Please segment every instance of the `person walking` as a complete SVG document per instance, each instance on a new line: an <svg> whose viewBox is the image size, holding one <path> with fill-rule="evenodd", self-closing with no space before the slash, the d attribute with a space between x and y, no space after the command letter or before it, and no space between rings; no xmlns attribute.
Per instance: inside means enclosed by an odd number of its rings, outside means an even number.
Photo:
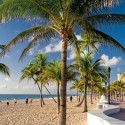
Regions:
<svg viewBox="0 0 125 125"><path fill-rule="evenodd" d="M7 97L7 104L6 102L7 106L9 106L9 101Z"/></svg>
<svg viewBox="0 0 125 125"><path fill-rule="evenodd" d="M28 98L26 98L26 106L28 103Z"/></svg>
<svg viewBox="0 0 125 125"><path fill-rule="evenodd" d="M72 102L73 97L71 95L70 98L70 102Z"/></svg>

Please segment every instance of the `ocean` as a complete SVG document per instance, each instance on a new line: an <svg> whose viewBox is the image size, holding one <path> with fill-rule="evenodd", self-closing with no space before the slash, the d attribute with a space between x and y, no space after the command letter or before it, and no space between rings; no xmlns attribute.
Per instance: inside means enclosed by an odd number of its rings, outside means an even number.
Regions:
<svg viewBox="0 0 125 125"><path fill-rule="evenodd" d="M8 98L10 100L17 99L15 100L25 99L31 97L34 99L36 99L40 98L40 95L38 94L0 94L0 100L6 100ZM48 95L43 94L43 98L52 98L50 97L52 96ZM57 95L52 95L53 97L57 97ZM69 94L68 96L70 96ZM72 96L74 96L73 94Z"/></svg>

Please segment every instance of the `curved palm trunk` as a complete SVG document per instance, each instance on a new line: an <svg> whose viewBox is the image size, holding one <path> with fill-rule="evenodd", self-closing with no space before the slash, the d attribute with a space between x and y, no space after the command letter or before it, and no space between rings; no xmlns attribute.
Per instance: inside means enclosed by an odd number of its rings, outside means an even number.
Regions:
<svg viewBox="0 0 125 125"><path fill-rule="evenodd" d="M41 108L44 104L45 106L45 103L43 99L42 92L42 83L41 83L40 96L40 102ZM43 105L42 106L42 104L43 104Z"/></svg>
<svg viewBox="0 0 125 125"><path fill-rule="evenodd" d="M84 90L85 97L84 102L84 108L83 112L87 112L88 111L87 106L87 91L88 79L86 77L86 80Z"/></svg>
<svg viewBox="0 0 125 125"><path fill-rule="evenodd" d="M59 87L59 81L57 84L57 93L58 105L58 115L60 112L60 100Z"/></svg>
<svg viewBox="0 0 125 125"><path fill-rule="evenodd" d="M84 95L83 94L82 99L80 103L76 105L76 107L80 107L81 106L83 102L85 97L85 92Z"/></svg>
<svg viewBox="0 0 125 125"><path fill-rule="evenodd" d="M50 92L46 86L44 86L50 95L54 101L56 104L57 102L56 101Z"/></svg>
<svg viewBox="0 0 125 125"><path fill-rule="evenodd" d="M67 58L66 60L67 56L67 48L68 38L67 40L65 36L65 39L63 38L65 34L63 33L61 37L62 37L62 44L61 59L61 79L60 94L61 99L60 102L60 110L59 121L59 125L66 125L66 80L67 82L66 78L67 74L66 76L66 70Z"/></svg>
<svg viewBox="0 0 125 125"><path fill-rule="evenodd" d="M92 100L93 92L93 87L91 85L91 96L90 94L91 100L91 104L93 104L93 98Z"/></svg>
<svg viewBox="0 0 125 125"><path fill-rule="evenodd" d="M42 107L43 98L42 97L42 83L41 85L41 89L38 83L36 83L39 89L40 93L40 106Z"/></svg>
<svg viewBox="0 0 125 125"><path fill-rule="evenodd" d="M44 106L45 104L45 103L42 95L42 100Z"/></svg>

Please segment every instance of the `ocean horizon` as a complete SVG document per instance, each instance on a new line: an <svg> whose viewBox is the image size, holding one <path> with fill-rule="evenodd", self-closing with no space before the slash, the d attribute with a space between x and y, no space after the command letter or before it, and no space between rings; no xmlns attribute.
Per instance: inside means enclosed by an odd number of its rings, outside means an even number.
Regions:
<svg viewBox="0 0 125 125"><path fill-rule="evenodd" d="M34 99L36 99L40 98L40 95L38 94L0 94L0 100L4 100L8 99L9 100L14 100L12 99L20 100L25 99L31 97ZM43 94L43 98L50 98L52 97L48 94ZM75 94L74 94L69 94L66 96L72 96L70 95L75 96ZM53 97L57 97L57 95L55 94L52 95Z"/></svg>

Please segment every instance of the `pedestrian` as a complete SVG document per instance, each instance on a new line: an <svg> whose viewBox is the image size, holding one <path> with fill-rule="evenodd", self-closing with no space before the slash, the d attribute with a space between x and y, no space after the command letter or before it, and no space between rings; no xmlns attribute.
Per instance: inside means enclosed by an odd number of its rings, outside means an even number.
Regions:
<svg viewBox="0 0 125 125"><path fill-rule="evenodd" d="M9 101L7 97L7 104L6 102L7 106L9 106Z"/></svg>
<svg viewBox="0 0 125 125"><path fill-rule="evenodd" d="M71 95L70 98L70 102L72 102L73 97Z"/></svg>
<svg viewBox="0 0 125 125"><path fill-rule="evenodd" d="M26 104L28 104L28 98L26 98Z"/></svg>
<svg viewBox="0 0 125 125"><path fill-rule="evenodd" d="M33 99L32 97L29 97L29 102L32 103Z"/></svg>

